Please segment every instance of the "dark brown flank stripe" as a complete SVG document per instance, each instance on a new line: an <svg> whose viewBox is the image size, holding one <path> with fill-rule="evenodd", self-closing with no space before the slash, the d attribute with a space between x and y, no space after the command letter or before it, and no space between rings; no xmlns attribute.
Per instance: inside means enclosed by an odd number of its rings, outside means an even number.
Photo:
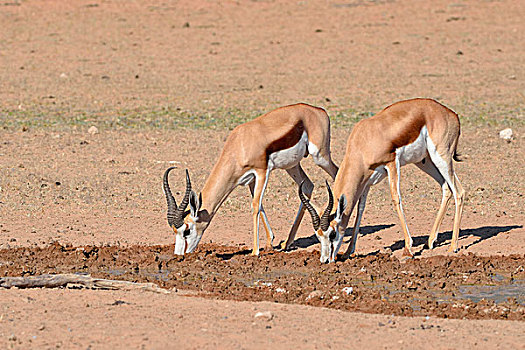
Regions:
<svg viewBox="0 0 525 350"><path fill-rule="evenodd" d="M391 144L391 149L393 153L399 148L407 145L413 142L418 138L422 128L425 124L425 118L415 116L409 123L406 128L403 128L401 132L397 135L397 137L392 139Z"/></svg>
<svg viewBox="0 0 525 350"><path fill-rule="evenodd" d="M304 131L305 130L303 122L300 119L297 124L290 126L290 130L282 137L270 143L266 150L266 161L271 154L281 150L287 149L292 147L298 143L301 138Z"/></svg>

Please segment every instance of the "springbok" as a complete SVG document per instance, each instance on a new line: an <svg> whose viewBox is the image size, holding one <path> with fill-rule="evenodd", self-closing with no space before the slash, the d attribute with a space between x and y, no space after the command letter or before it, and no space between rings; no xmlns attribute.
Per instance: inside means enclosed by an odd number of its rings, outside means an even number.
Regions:
<svg viewBox="0 0 525 350"><path fill-rule="evenodd" d="M297 184L304 183L304 192L310 197L314 186L299 164L302 158L311 155L315 163L323 169L334 179L339 168L333 163L330 153L330 120L324 109L301 103L279 108L236 127L228 137L219 158L208 177L199 196L192 189L189 175L186 169L186 191L182 201L178 207L168 185L168 174L173 167L166 170L163 179L163 187L168 206L167 219L176 236L175 254L180 255L194 251L208 226L222 204L235 187L242 185L249 185L252 197L252 208L254 237L252 255L259 255L259 221L261 214L267 238L266 246L271 249L274 237L262 204L270 172L275 169L285 169ZM289 234L288 241L292 242L304 213L304 204L300 203L298 212ZM189 203L190 210L186 211Z"/></svg>
<svg viewBox="0 0 525 350"><path fill-rule="evenodd" d="M463 206L464 190L453 168L453 160L458 161L456 150L460 133L460 122L456 113L436 101L429 99L411 99L393 104L372 117L362 120L355 125L348 139L344 158L334 183L334 193L338 201L336 212L332 214L333 204L333 193L327 182L329 197L328 204L321 217L303 194L303 186L299 185L299 195L301 200L311 214L315 232L321 243L321 262L333 262L341 246L349 219L354 207L359 199L358 211L350 244L343 258L347 258L355 252L356 239L370 186L377 184L388 175L392 199L401 223L405 241L404 256L411 256L412 241L403 211L400 194L400 168L407 164L413 163L439 183L442 189L442 201L428 240L429 249L433 247L441 223L452 196L454 197L456 207L452 239L449 251L456 252Z"/></svg>

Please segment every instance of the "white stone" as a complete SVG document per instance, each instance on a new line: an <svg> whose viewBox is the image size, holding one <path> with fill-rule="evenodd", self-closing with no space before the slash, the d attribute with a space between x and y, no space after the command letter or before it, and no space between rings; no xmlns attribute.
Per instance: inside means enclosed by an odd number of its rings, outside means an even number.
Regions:
<svg viewBox="0 0 525 350"><path fill-rule="evenodd" d="M499 137L504 140L508 142L512 141L513 137L513 133L512 129L508 128L501 130L499 134Z"/></svg>
<svg viewBox="0 0 525 350"><path fill-rule="evenodd" d="M272 320L274 316L272 312L270 311L266 311L262 312L257 312L254 317L256 319L264 319L268 321Z"/></svg>
<svg viewBox="0 0 525 350"><path fill-rule="evenodd" d="M323 299L324 297L324 293L322 291L318 290L314 290L307 296L306 300L310 300L310 299L318 297L318 298Z"/></svg>
<svg viewBox="0 0 525 350"><path fill-rule="evenodd" d="M342 290L342 292L347 293L345 294L350 295L353 291L353 287L344 287Z"/></svg>
<svg viewBox="0 0 525 350"><path fill-rule="evenodd" d="M88 129L88 133L92 135L98 134L98 128L96 126L92 126Z"/></svg>
<svg viewBox="0 0 525 350"><path fill-rule="evenodd" d="M254 282L254 285L269 287L273 286L271 282L266 282L259 280L258 280Z"/></svg>

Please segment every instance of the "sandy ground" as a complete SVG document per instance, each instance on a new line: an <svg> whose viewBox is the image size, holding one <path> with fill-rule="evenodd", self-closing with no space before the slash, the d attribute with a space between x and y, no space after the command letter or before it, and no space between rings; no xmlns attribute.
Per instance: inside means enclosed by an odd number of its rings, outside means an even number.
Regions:
<svg viewBox="0 0 525 350"><path fill-rule="evenodd" d="M343 348L428 349L471 348L482 349L522 349L525 339L522 322L508 321L465 321L418 317L412 318L354 313L297 305L286 305L266 302L256 303L209 300L172 294L164 295L142 292L97 291L89 292L75 290L4 290L0 304L0 345L4 348L83 348L145 348L214 348L259 349L271 347L276 349L297 348L312 349ZM273 314L273 319L255 319L255 313L269 311Z"/></svg>
<svg viewBox="0 0 525 350"><path fill-rule="evenodd" d="M76 245L93 244L170 244L174 240L165 222L165 204L160 185L161 173L170 165L178 166L171 176L173 189L181 190L184 168L189 168L196 188L201 188L228 132L223 126L285 104L302 101L325 107L334 121L332 152L339 165L353 117L369 115L397 100L419 96L435 98L460 113L463 127L459 150L466 160L456 166L467 193L459 254L506 255L525 252L523 150L524 72L524 4L519 1L418 1L349 1L341 2L311 1L286 2L130 1L3 1L0 9L0 248L44 246L54 241ZM0 344L4 347L74 348L255 347L300 347L513 348L523 347L523 323L493 320L483 321L407 318L354 313L295 305L207 300L173 294L162 296L149 293L72 290L0 290ZM371 190L358 244L359 254L383 252L401 256L402 238L385 182ZM414 167L402 169L404 206L417 250L422 248L439 203L440 188ZM203 240L244 248L252 239L247 189L239 189L229 198L206 233ZM294 185L285 173L273 173L266 199L267 212L278 240L284 240L298 204ZM325 203L324 175L307 158L304 167L316 184L315 202ZM449 209L437 249L421 251L423 257L446 253L453 218ZM499 129L512 126L516 139L508 144L498 138ZM276 317L268 322L254 321L254 313L270 309ZM311 236L310 220L306 217L298 235L299 239ZM219 130L190 128L211 121L215 115ZM171 115L197 117L167 123ZM96 136L86 133L91 124L100 127ZM316 244L306 244L309 250L318 249ZM156 117L164 122L155 128ZM113 305L119 299L130 303Z"/></svg>

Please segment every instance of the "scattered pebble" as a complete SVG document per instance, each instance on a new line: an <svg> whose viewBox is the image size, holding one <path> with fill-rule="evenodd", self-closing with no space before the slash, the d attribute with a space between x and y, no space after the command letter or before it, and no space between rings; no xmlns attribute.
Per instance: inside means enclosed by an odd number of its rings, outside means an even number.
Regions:
<svg viewBox="0 0 525 350"><path fill-rule="evenodd" d="M99 132L97 127L96 126L92 126L88 129L88 133L91 135L99 134L97 133Z"/></svg>
<svg viewBox="0 0 525 350"><path fill-rule="evenodd" d="M353 287L344 287L342 290L342 292L347 293L345 294L350 295L353 291Z"/></svg>
<svg viewBox="0 0 525 350"><path fill-rule="evenodd" d="M314 290L307 296L306 300L309 300L313 298L318 298L322 299L324 296L324 295L323 291L319 290Z"/></svg>
<svg viewBox="0 0 525 350"><path fill-rule="evenodd" d="M269 287L273 286L271 282L266 282L259 280L258 280L254 282L254 285Z"/></svg>
<svg viewBox="0 0 525 350"><path fill-rule="evenodd" d="M256 319L263 319L267 321L268 321L272 320L274 316L272 312L270 311L265 311L263 312L257 312L254 317Z"/></svg>
<svg viewBox="0 0 525 350"><path fill-rule="evenodd" d="M499 134L499 137L504 140L508 142L511 142L513 139L513 132L511 128L508 128L501 130Z"/></svg>

